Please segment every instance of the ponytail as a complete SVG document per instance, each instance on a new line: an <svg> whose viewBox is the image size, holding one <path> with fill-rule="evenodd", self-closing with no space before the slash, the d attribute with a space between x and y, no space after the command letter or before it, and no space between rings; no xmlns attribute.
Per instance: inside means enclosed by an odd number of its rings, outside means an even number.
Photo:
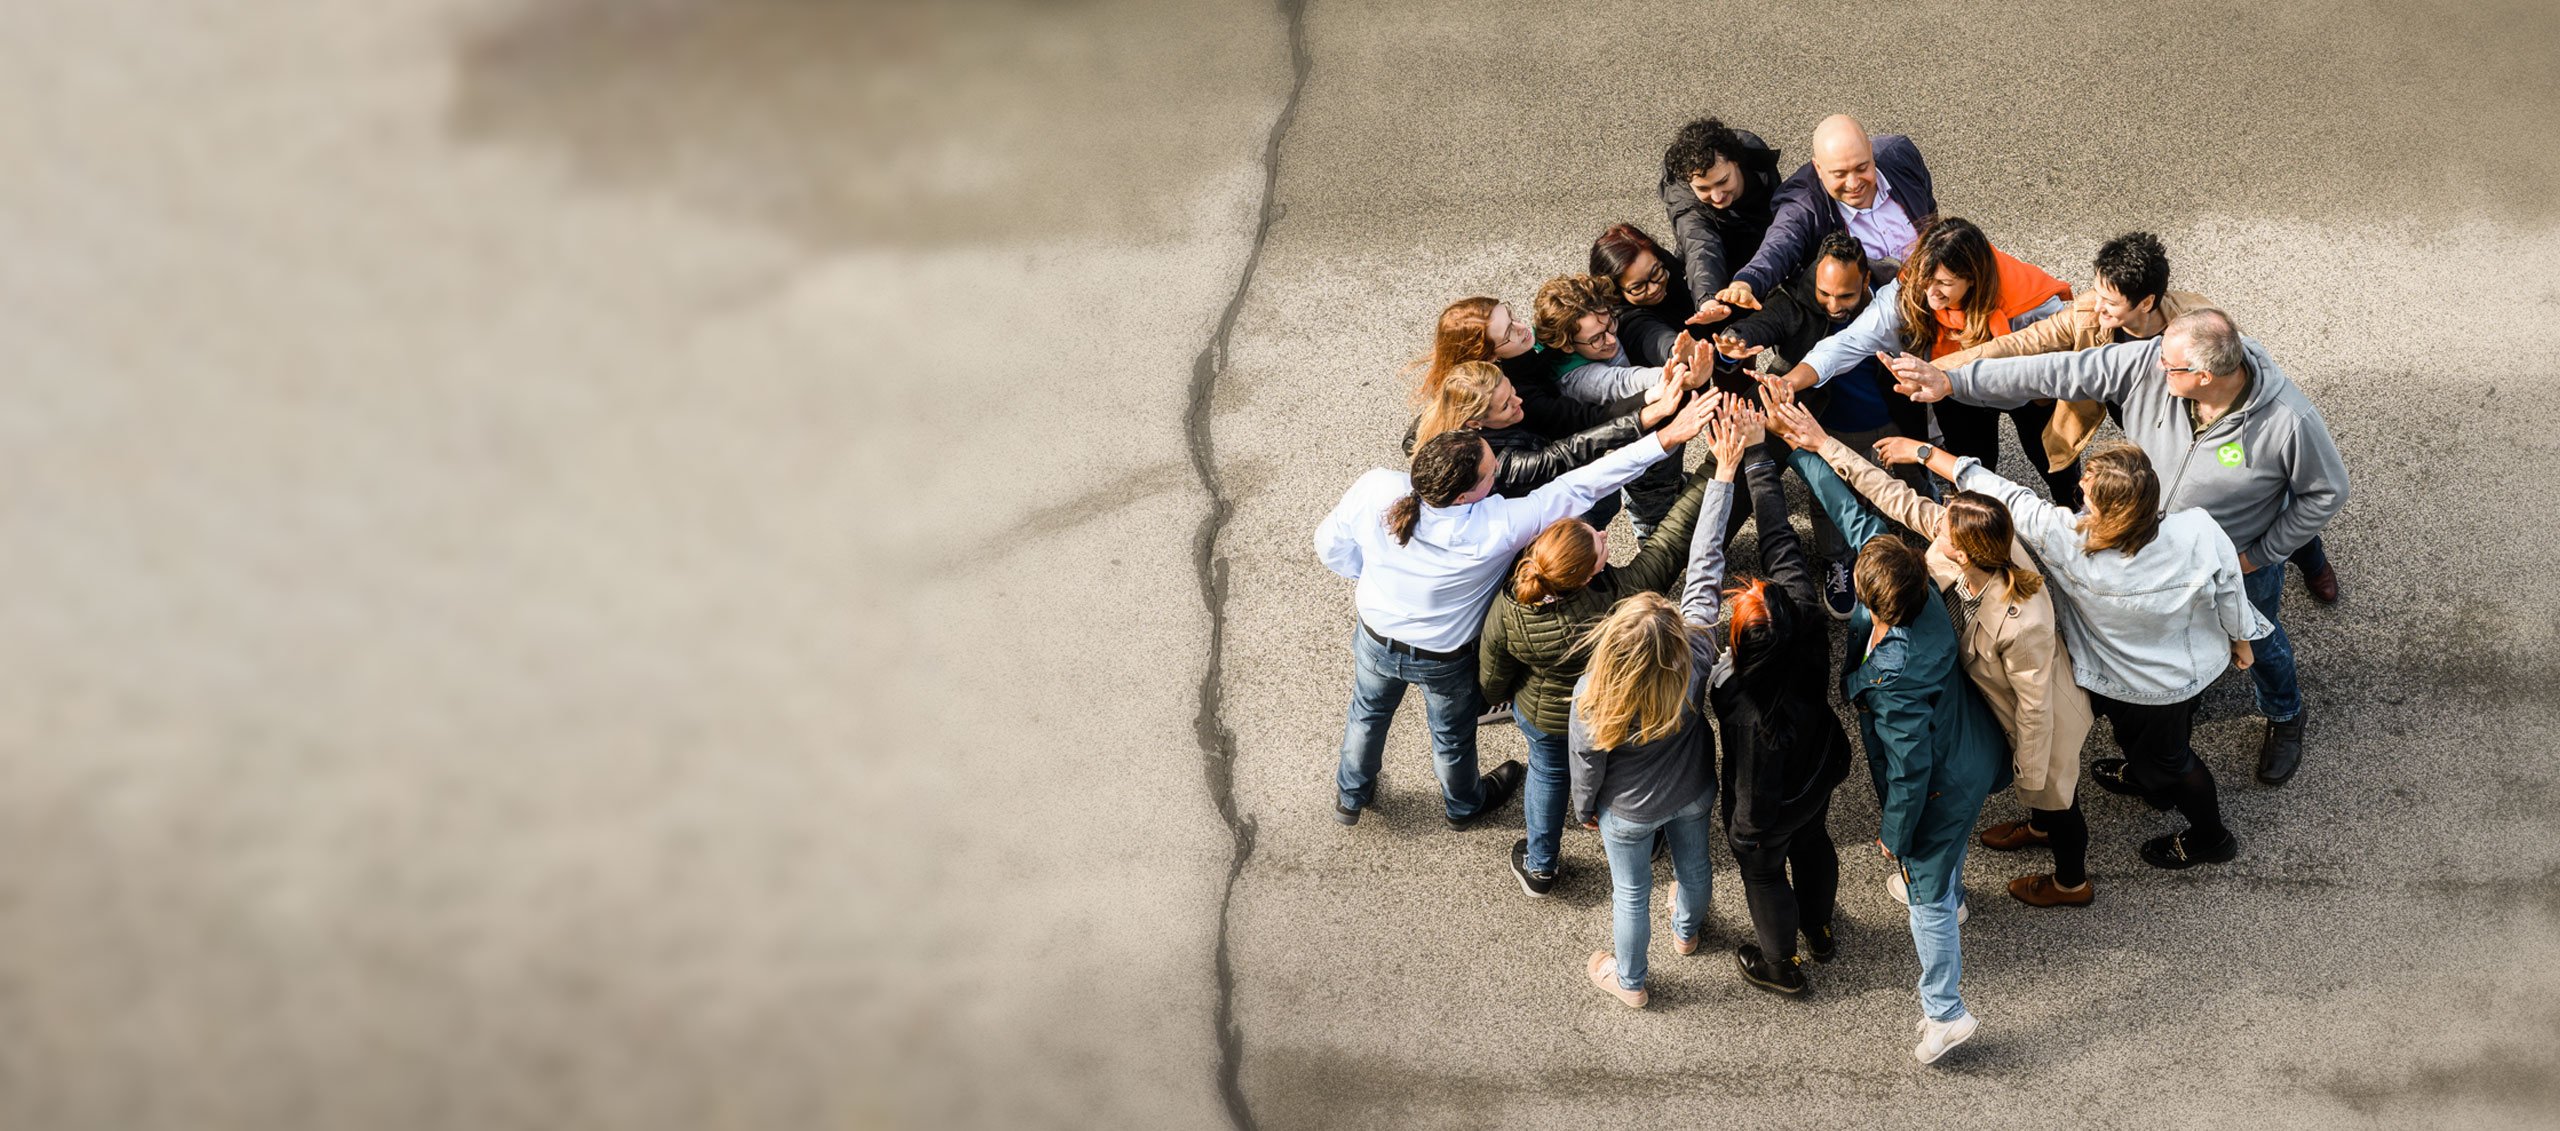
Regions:
<svg viewBox="0 0 2560 1131"><path fill-rule="evenodd" d="M1399 545L1408 544L1419 517L1420 497L1419 493L1408 493L1391 504L1386 514L1387 527Z"/></svg>
<svg viewBox="0 0 2560 1131"><path fill-rule="evenodd" d="M1436 434L1418 445L1412 456L1409 493L1390 504L1384 521L1399 545L1408 544L1417 524L1422 505L1450 506L1475 487L1482 458L1488 448L1477 431L1469 427Z"/></svg>
<svg viewBox="0 0 2560 1131"><path fill-rule="evenodd" d="M1964 490L1949 498L1944 518L1947 539L1975 565L1985 571L2002 574L2011 592L2019 599L2031 598L2042 589L2043 576L2014 559L2011 553L2014 536L2013 520L2006 506L1990 495Z"/></svg>

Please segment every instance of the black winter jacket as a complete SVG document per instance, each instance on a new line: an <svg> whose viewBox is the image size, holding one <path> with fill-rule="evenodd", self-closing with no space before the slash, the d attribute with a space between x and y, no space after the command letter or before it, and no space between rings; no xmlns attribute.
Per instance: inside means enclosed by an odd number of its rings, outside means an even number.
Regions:
<svg viewBox="0 0 2560 1131"><path fill-rule="evenodd" d="M1693 312L1726 286L1735 271L1754 258L1773 219L1776 192L1781 183L1778 171L1780 153L1749 131L1734 130L1747 149L1741 161L1747 185L1731 208L1715 210L1697 199L1685 173L1664 168L1657 188L1683 264Z"/></svg>
<svg viewBox="0 0 2560 1131"><path fill-rule="evenodd" d="M1749 846L1788 835L1821 813L1834 789L1848 776L1852 762L1850 744L1830 704L1830 624L1799 541L1790 524L1778 464L1757 449L1744 473L1757 514L1776 518L1758 523L1764 574L1770 579L1771 625L1782 633L1760 668L1744 669L1745 655L1733 655L1736 670L1710 694L1725 754L1721 767L1722 811L1730 840ZM1764 720L1783 710L1782 728L1793 731L1782 747L1761 742Z"/></svg>

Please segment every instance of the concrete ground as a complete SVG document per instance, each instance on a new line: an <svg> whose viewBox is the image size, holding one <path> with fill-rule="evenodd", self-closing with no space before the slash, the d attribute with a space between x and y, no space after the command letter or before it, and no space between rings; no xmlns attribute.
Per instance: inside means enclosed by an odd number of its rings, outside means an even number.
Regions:
<svg viewBox="0 0 2560 1131"><path fill-rule="evenodd" d="M0 508L0 766L0 1125L14 1128L1857 1125L2549 1126L2560 1114L2560 756L2560 588L2539 506L2560 466L2541 392L2560 363L2556 17L2543 5L1906 6L1442 6L760 0L291 0L221 13L39 0L0 13L0 375L15 490ZM1394 462L1410 358L1443 302L1479 291L1522 301L1614 219L1659 226L1651 169L1679 121L1714 111L1801 155L1814 120L1836 109L1919 139L1948 208L2068 280L2107 235L2144 226L2321 404L2355 475L2356 498L2328 535L2350 595L2333 610L2286 598L2313 715L2306 769L2281 791L2246 780L2257 727L2240 680L2216 688L2199 732L2246 850L2231 866L2154 875L2130 848L2169 820L2093 794L2095 907L2031 912L1999 894L2013 862L1976 857L1966 985L1983 1034L1935 1069L1907 1059L1915 962L1872 859L1845 862L1845 956L1801 1003L1751 991L1719 956L1657 959L1657 1006L1632 1014L1589 989L1578 961L1608 937L1598 852L1576 833L1558 899L1526 900L1503 868L1509 824L1452 833L1437 823L1416 717L1399 725L1381 810L1349 831L1329 820L1327 790L1347 680L1350 591L1308 552L1311 527L1360 470ZM1869 835L1873 799L1853 781L1832 815L1844 843ZM1746 922L1721 851L1717 937Z"/></svg>

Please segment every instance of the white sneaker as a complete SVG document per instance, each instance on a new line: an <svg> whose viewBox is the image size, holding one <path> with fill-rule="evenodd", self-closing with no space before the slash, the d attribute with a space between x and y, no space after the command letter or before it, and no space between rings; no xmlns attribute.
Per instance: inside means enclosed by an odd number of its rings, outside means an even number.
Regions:
<svg viewBox="0 0 2560 1131"><path fill-rule="evenodd" d="M1888 875L1888 894L1899 904L1909 907L1909 898L1907 884L1900 871ZM1957 922L1960 927L1969 920L1969 898L1960 902L1957 913Z"/></svg>
<svg viewBox="0 0 2560 1131"><path fill-rule="evenodd" d="M1914 1057L1922 1064L1933 1063L1951 1049L1969 1039L1978 1030L1978 1020L1968 1012L1950 1021L1940 1022L1923 1018L1919 1027L1919 1042L1914 1049Z"/></svg>

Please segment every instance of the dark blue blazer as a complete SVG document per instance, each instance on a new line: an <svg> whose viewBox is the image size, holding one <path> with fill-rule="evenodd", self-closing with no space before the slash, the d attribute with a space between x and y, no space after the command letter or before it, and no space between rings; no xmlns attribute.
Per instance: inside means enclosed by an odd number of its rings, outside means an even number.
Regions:
<svg viewBox="0 0 2560 1131"><path fill-rule="evenodd" d="M1786 179L1775 195L1773 219L1750 263L1734 273L1734 280L1748 282L1757 295L1768 295L1796 276L1811 260L1824 237L1844 227L1836 202L1824 191L1813 165L1807 162ZM1872 139L1875 164L1891 187L1893 200L1905 210L1916 232L1937 212L1937 204L1930 175L1921 154L1905 135L1886 135Z"/></svg>

